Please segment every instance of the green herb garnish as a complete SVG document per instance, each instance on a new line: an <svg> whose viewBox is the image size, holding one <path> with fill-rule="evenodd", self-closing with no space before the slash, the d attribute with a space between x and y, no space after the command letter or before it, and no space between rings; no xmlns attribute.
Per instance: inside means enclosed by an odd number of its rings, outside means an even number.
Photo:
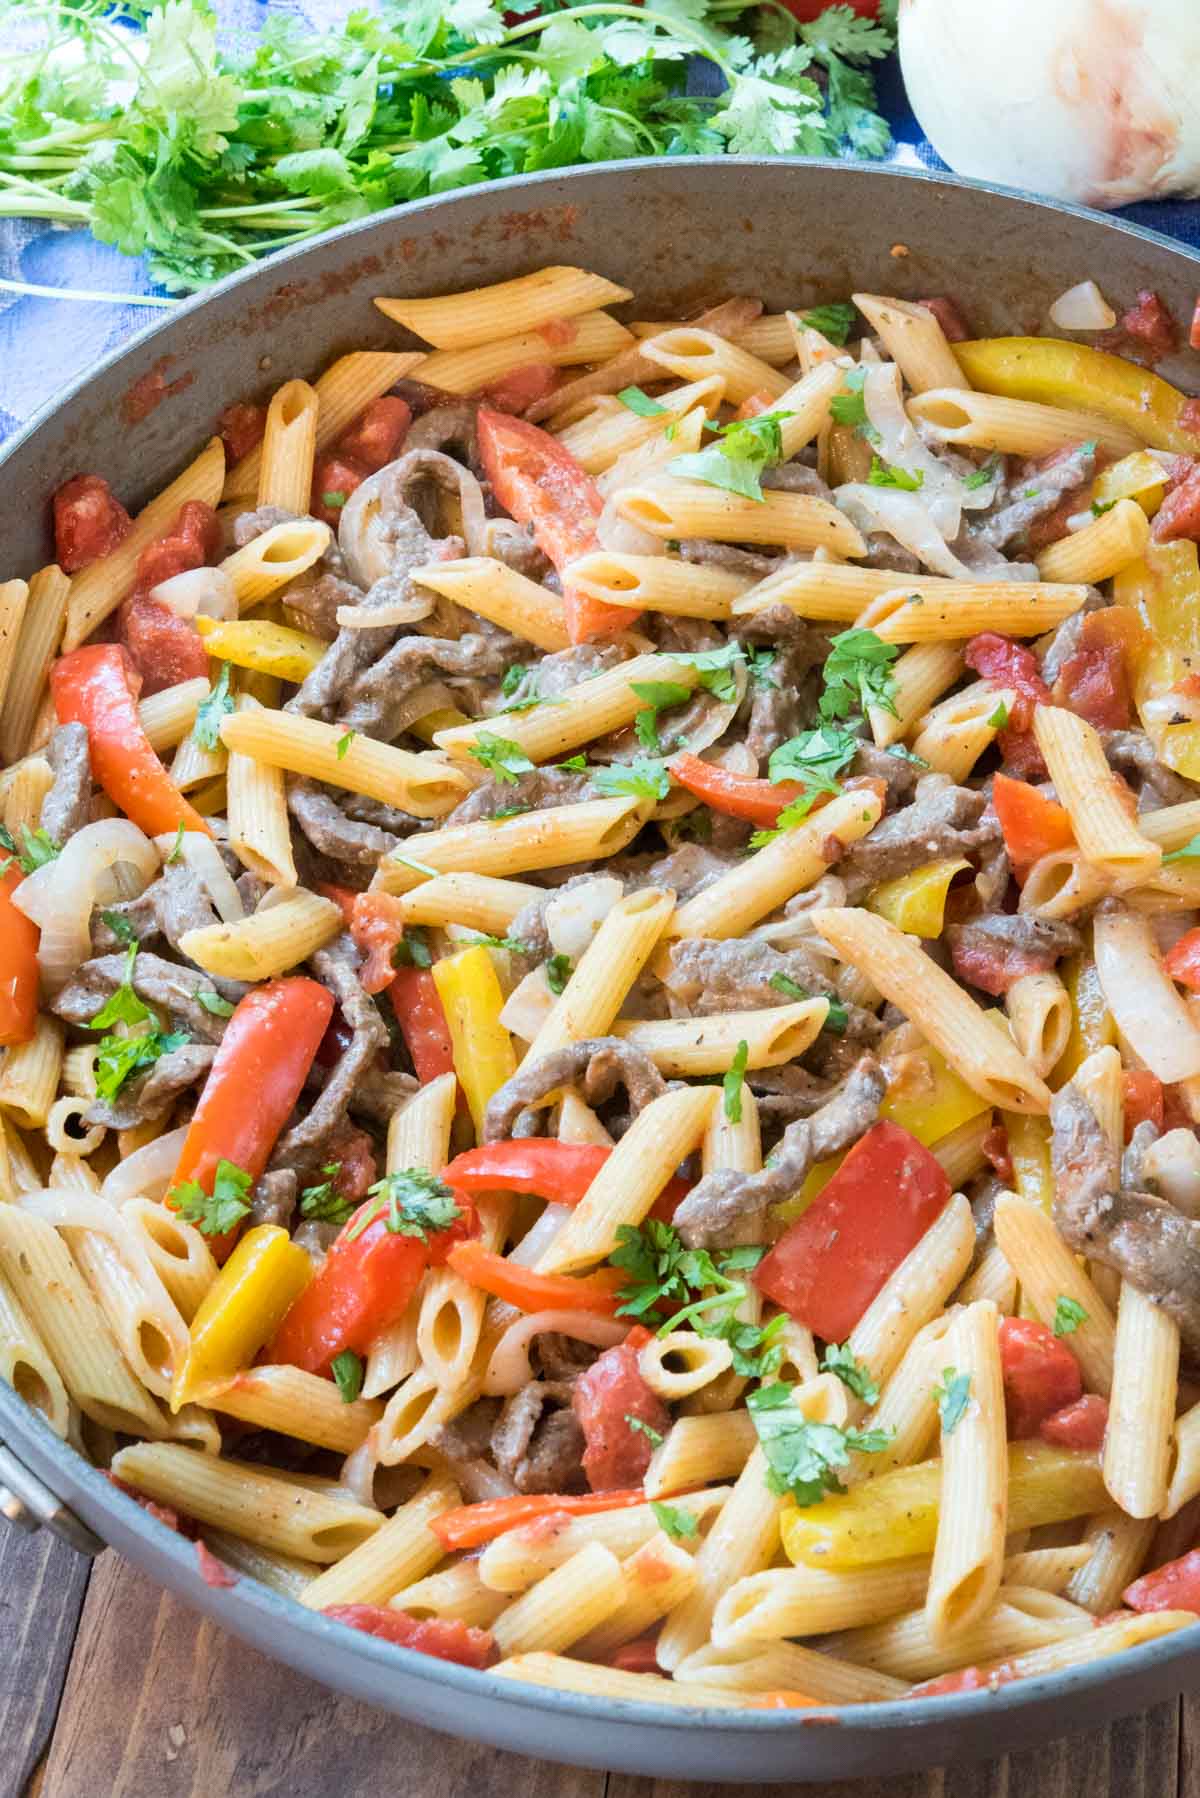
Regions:
<svg viewBox="0 0 1200 1798"><path fill-rule="evenodd" d="M207 1194L196 1181L190 1181L173 1189L168 1195L168 1203L184 1220L195 1224L203 1234L211 1236L224 1235L243 1221L251 1209L247 1196L253 1183L251 1175L222 1157L218 1162L214 1177L212 1194Z"/></svg>

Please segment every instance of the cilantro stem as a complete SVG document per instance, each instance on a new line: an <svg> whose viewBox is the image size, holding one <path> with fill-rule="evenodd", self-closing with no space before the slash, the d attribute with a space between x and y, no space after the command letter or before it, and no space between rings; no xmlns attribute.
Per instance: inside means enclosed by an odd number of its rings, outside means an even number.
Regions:
<svg viewBox="0 0 1200 1798"><path fill-rule="evenodd" d="M598 16L626 17L643 24L661 25L669 35L692 42L699 53L718 66L732 86L737 78L734 68L704 33L694 29L687 21L646 8L620 4L590 4L572 7L527 21L508 30L501 44L483 46L455 57L456 65L495 56L503 46L540 33L552 24Z"/></svg>

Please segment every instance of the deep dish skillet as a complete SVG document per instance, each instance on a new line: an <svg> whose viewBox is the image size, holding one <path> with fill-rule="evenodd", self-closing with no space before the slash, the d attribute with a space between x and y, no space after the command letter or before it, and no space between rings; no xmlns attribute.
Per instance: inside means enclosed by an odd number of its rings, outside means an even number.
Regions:
<svg viewBox="0 0 1200 1798"><path fill-rule="evenodd" d="M448 292L564 260L601 268L669 317L727 292L759 292L769 307L837 298L856 288L908 295L953 291L982 333L1032 330L1058 292L1090 276L1124 304L1141 288L1156 288L1177 316L1189 315L1200 276L1200 260L1148 234L1091 215L961 183L845 166L703 162L619 167L527 180L431 203L349 230L183 307L38 418L8 449L7 566L29 570L47 558L44 502L68 468L102 467L121 494L141 504L198 446L229 396L269 392L286 373L311 373L344 349L396 346L396 332L370 305L373 292ZM31 1509L84 1538L93 1530L250 1641L347 1691L434 1726L553 1758L678 1777L812 1779L903 1770L1029 1743L1158 1700L1189 1681L1191 1632L1086 1669L989 1694L807 1716L678 1712L586 1700L505 1682L354 1637L245 1580L226 1592L203 1585L192 1552L62 1445L5 1389L0 1389L0 1431L14 1461L0 1464L0 1477ZM134 424L129 416L147 391L162 392L161 403Z"/></svg>

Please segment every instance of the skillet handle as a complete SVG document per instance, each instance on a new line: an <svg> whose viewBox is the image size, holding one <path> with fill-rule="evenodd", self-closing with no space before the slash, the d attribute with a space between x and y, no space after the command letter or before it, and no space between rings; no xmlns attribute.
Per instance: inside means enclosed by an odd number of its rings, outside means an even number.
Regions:
<svg viewBox="0 0 1200 1798"><path fill-rule="evenodd" d="M105 1543L66 1506L4 1445L0 1443L0 1515L16 1526L31 1532L45 1525L78 1552L94 1557L104 1549Z"/></svg>

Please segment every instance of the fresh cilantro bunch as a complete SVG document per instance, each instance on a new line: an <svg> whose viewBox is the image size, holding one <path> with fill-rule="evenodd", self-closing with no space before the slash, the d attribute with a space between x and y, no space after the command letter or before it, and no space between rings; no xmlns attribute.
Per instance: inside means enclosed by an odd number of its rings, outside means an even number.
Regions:
<svg viewBox="0 0 1200 1798"><path fill-rule="evenodd" d="M759 502L764 501L760 478L764 469L777 466L785 459L780 424L791 412L768 412L749 419L737 420L715 428L720 441L702 450L675 458L667 465L666 472L712 485Z"/></svg>
<svg viewBox="0 0 1200 1798"><path fill-rule="evenodd" d="M184 1220L195 1224L202 1234L213 1236L225 1234L240 1224L250 1211L249 1192L253 1183L251 1175L222 1157L217 1163L211 1195L205 1192L197 1181L189 1181L175 1187L168 1196L168 1202Z"/></svg>
<svg viewBox="0 0 1200 1798"><path fill-rule="evenodd" d="M705 1249L689 1250L671 1226L650 1218L639 1227L619 1226L617 1247L608 1260L630 1276L619 1292L618 1315L631 1316L656 1327L661 1337L689 1322L698 1335L725 1339L731 1346L733 1371L745 1378L765 1378L777 1371L784 1353L780 1339L787 1322L782 1312L763 1327L736 1316L749 1291L744 1281L733 1276L752 1270L765 1251L757 1247L736 1249L716 1260ZM660 1324L660 1310L671 1307L671 1315Z"/></svg>
<svg viewBox="0 0 1200 1798"><path fill-rule="evenodd" d="M27 0L0 0L0 30L9 15L21 22L20 52L6 57L0 75L0 213L83 226L129 255L148 255L153 278L176 292L198 289L263 255L389 206L506 176L628 157L698 154L881 156L891 141L876 107L869 66L894 47L894 25L863 19L839 3L804 25L773 4L742 8L728 0L659 0L644 9L619 0L564 6L553 0L531 16L508 11L505 0L383 0L315 33L282 8L269 8L257 42L221 48L209 0L72 0L71 5L30 7ZM690 59L710 63L725 85L717 94L688 93Z"/></svg>
<svg viewBox="0 0 1200 1798"><path fill-rule="evenodd" d="M793 1386L777 1381L747 1395L747 1404L768 1463L767 1486L777 1494L790 1494L801 1507L817 1504L826 1494L844 1491L837 1471L848 1464L851 1452L880 1453L888 1444L891 1434L885 1430L864 1431L809 1421L793 1402Z"/></svg>

